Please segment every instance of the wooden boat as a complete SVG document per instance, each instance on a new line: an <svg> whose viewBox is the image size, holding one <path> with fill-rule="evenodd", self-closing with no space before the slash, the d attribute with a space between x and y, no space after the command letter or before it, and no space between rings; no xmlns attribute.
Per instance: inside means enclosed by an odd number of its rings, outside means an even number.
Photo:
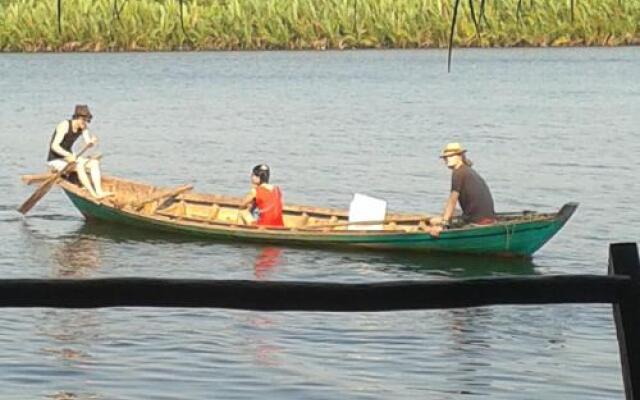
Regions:
<svg viewBox="0 0 640 400"><path fill-rule="evenodd" d="M389 213L383 222L375 222L383 229L369 230L366 222L348 225L348 210L284 204L284 228L269 228L241 223L238 214L239 197L201 194L189 192L190 186L173 189L154 186L113 177L104 177L102 186L116 195L98 202L76 184L63 179L59 184L78 210L88 219L209 238L213 239L250 241L296 245L330 246L409 251L466 253L529 257L557 233L576 210L578 203L566 203L558 212L544 213L529 211L498 214L498 223L486 226L470 225L454 223L452 228L444 231L437 237L430 235L429 214Z"/></svg>

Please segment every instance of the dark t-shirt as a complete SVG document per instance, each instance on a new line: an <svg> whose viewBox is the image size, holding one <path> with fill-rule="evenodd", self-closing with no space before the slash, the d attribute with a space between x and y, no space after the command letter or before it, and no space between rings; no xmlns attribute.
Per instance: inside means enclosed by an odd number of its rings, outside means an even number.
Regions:
<svg viewBox="0 0 640 400"><path fill-rule="evenodd" d="M466 165L462 166L454 170L452 176L452 185L451 190L459 192L459 202L463 212L463 218L471 222L475 222L485 217L494 218L495 214L494 208L494 204L490 190L483 178L474 170Z"/></svg>

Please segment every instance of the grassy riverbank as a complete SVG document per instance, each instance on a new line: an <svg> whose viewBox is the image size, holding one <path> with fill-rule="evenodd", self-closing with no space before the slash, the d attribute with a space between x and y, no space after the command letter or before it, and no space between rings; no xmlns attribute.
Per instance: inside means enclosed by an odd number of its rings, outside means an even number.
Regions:
<svg viewBox="0 0 640 400"><path fill-rule="evenodd" d="M56 1L48 0L0 0L0 51L77 51L261 49L404 48L447 47L453 8L453 0L195 0L186 2L183 9L184 31L181 23L180 3L176 0L117 0L118 13L113 0L62 0L61 33L58 29ZM563 46L640 45L640 0L577 0L572 14L569 0L486 0L483 17L480 8L481 0L473 0L473 11L468 0L461 0L454 44L463 47L522 46Z"/></svg>

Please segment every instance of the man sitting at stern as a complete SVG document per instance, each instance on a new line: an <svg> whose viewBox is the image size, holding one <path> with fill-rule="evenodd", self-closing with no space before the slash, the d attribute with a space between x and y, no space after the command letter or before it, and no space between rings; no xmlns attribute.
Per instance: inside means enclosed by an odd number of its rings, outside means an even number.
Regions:
<svg viewBox="0 0 640 400"><path fill-rule="evenodd" d="M489 187L481 176L471 167L472 163L466 156L466 150L458 143L449 143L442 152L440 156L452 173L451 191L441 218L437 217L432 219L431 223L444 229L449 227L456 205L459 201L463 213L462 220L466 223L481 225L492 224L496 222L493 199Z"/></svg>

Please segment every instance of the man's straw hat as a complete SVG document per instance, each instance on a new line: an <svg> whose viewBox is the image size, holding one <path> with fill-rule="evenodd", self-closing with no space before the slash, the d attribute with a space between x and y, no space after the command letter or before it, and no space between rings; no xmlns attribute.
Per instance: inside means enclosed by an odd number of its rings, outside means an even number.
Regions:
<svg viewBox="0 0 640 400"><path fill-rule="evenodd" d="M79 118L81 117L87 119L89 122L92 118L92 115L87 105L76 105L75 108L72 118Z"/></svg>
<svg viewBox="0 0 640 400"><path fill-rule="evenodd" d="M440 157L443 158L456 155L460 155L466 153L467 150L463 148L460 144L461 143L454 142L447 144L447 146L443 149L441 154Z"/></svg>

